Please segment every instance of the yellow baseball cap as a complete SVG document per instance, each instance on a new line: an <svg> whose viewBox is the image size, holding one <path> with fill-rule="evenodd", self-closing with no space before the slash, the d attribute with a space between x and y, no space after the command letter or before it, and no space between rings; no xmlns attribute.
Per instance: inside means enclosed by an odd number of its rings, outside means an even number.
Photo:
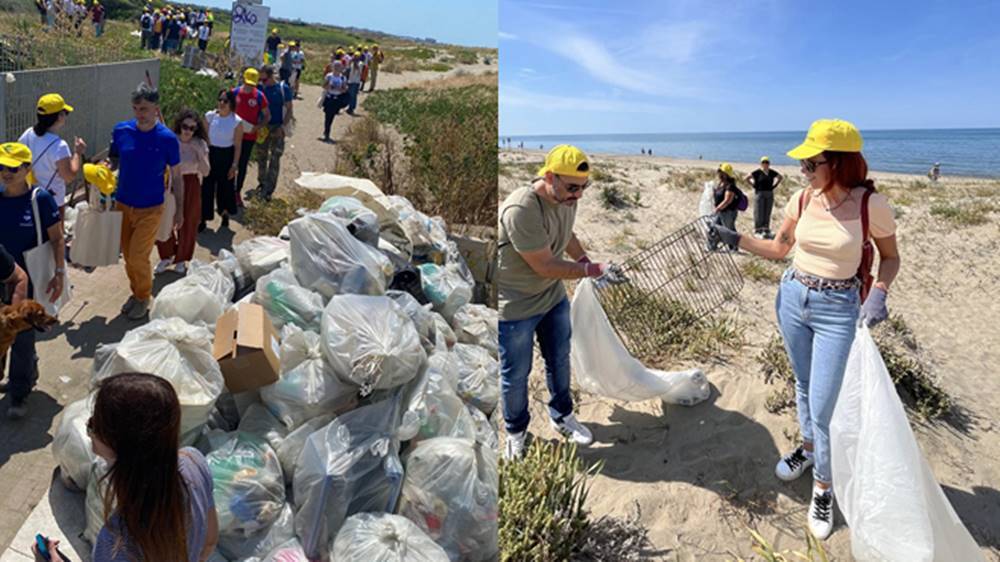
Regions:
<svg viewBox="0 0 1000 562"><path fill-rule="evenodd" d="M803 143L788 152L788 156L797 160L805 160L826 151L851 152L861 152L863 144L861 134L853 124L847 121L836 119L819 119L812 124Z"/></svg>
<svg viewBox="0 0 1000 562"><path fill-rule="evenodd" d="M61 95L57 93L50 93L39 98L37 105L37 113L41 115L49 115L57 113L64 110L68 112L72 112L74 107L67 105Z"/></svg>
<svg viewBox="0 0 1000 562"><path fill-rule="evenodd" d="M588 177L590 172L589 160L585 153L575 146L569 145L558 145L551 150L547 155L543 167L539 169L538 176L542 176L551 171L553 174L584 178Z"/></svg>
<svg viewBox="0 0 1000 562"><path fill-rule="evenodd" d="M109 168L103 165L86 163L83 166L84 177L86 182L97 187L100 192L104 195L110 195L116 190L117 178Z"/></svg>
<svg viewBox="0 0 1000 562"><path fill-rule="evenodd" d="M719 166L718 170L724 173L731 178L736 179L736 174L733 167L730 163L723 163Z"/></svg>
<svg viewBox="0 0 1000 562"><path fill-rule="evenodd" d="M278 28L272 28L271 31L271 33L278 33Z"/></svg>
<svg viewBox="0 0 1000 562"><path fill-rule="evenodd" d="M244 72L243 77L245 84L253 86L257 85L259 81L259 72L253 68L249 68Z"/></svg>
<svg viewBox="0 0 1000 562"><path fill-rule="evenodd" d="M345 54L345 51L342 49L337 49L336 52L337 55L341 55Z"/></svg>
<svg viewBox="0 0 1000 562"><path fill-rule="evenodd" d="M768 162L769 163L770 161L768 156L762 156L760 159L760 163Z"/></svg>
<svg viewBox="0 0 1000 562"><path fill-rule="evenodd" d="M0 165L14 168L19 167L24 164L31 164L32 160L32 155L31 151L25 144L14 142L0 144Z"/></svg>

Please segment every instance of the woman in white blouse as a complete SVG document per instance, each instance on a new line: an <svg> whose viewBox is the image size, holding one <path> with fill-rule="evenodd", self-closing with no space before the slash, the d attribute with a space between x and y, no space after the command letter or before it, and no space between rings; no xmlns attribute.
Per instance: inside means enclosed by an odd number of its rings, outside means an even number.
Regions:
<svg viewBox="0 0 1000 562"><path fill-rule="evenodd" d="M219 91L218 98L218 109L206 112L205 117L208 127L210 172L203 180L201 188L202 217L197 231L201 233L206 227L206 223L214 218L213 205L222 217L220 228L227 228L230 215L237 213L235 186L234 182L241 150L244 121L235 114L236 99L233 91L227 88Z"/></svg>

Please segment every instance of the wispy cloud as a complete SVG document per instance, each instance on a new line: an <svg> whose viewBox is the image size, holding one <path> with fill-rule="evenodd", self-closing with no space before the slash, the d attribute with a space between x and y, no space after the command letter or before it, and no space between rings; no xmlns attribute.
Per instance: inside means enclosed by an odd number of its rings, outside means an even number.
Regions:
<svg viewBox="0 0 1000 562"><path fill-rule="evenodd" d="M509 33L502 31L498 31L498 37L503 40L516 40L520 38L515 34Z"/></svg>

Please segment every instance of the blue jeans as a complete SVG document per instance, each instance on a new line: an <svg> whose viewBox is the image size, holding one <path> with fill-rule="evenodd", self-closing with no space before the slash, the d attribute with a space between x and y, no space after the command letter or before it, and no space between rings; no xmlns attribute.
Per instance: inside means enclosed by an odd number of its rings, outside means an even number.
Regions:
<svg viewBox="0 0 1000 562"><path fill-rule="evenodd" d="M358 92L360 87L360 83L350 83L349 86L349 103L347 111L350 113L353 113L355 109L357 104Z"/></svg>
<svg viewBox="0 0 1000 562"><path fill-rule="evenodd" d="M536 335L546 368L546 378L550 396L549 405L550 416L557 421L573 412L573 404L570 392L570 343L571 335L570 304L566 297L547 312L521 320L499 322L499 354L501 366L501 386L503 398L503 411L507 433L520 433L527 429L530 419L528 404L528 377L532 369L533 357L533 336Z"/></svg>
<svg viewBox="0 0 1000 562"><path fill-rule="evenodd" d="M818 290L809 288L793 278L789 269L783 276L776 300L776 312L786 351L795 374L797 411L803 440L814 445L814 479L826 483L831 482L829 425L843 379L848 357L856 332L856 324L859 314L859 293L857 289L834 290L830 289Z"/></svg>

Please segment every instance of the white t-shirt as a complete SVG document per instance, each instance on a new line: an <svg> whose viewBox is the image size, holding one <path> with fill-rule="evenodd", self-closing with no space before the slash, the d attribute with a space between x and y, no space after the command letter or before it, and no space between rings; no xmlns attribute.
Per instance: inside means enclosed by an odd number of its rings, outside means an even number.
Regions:
<svg viewBox="0 0 1000 562"><path fill-rule="evenodd" d="M73 157L67 142L52 132L46 132L41 138L36 135L33 128L28 128L17 141L30 149L33 156L32 169L40 187L47 188L53 195L58 206L65 205L66 184L57 171L57 162L63 159Z"/></svg>
<svg viewBox="0 0 1000 562"><path fill-rule="evenodd" d="M363 65L359 65L355 67L352 63L350 68L348 82L350 84L358 84L361 82L361 78L363 67Z"/></svg>
<svg viewBox="0 0 1000 562"><path fill-rule="evenodd" d="M208 40L209 36L209 29L207 25L202 25L199 29L198 36L200 40Z"/></svg>
<svg viewBox="0 0 1000 562"><path fill-rule="evenodd" d="M344 86L345 82L343 76L329 72L325 77L325 81L332 87L332 91L326 91L325 94L328 97L336 97L343 93Z"/></svg>
<svg viewBox="0 0 1000 562"><path fill-rule="evenodd" d="M236 115L235 111L230 113L228 117L221 117L215 109L204 114L208 127L210 146L222 148L233 147L234 130L242 124L243 120Z"/></svg>
<svg viewBox="0 0 1000 562"><path fill-rule="evenodd" d="M301 70L303 67L305 56L303 52L299 51L292 51L291 56L292 68L296 70Z"/></svg>

